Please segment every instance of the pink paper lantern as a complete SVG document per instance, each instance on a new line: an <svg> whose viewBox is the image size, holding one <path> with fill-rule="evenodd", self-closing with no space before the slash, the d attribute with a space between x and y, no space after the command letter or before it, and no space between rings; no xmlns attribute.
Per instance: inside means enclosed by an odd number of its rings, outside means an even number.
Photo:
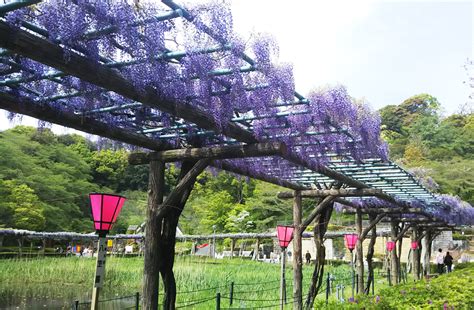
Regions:
<svg viewBox="0 0 474 310"><path fill-rule="evenodd" d="M89 193L93 219L94 221L94 226L98 234L105 234L110 231L118 216L126 199L125 197L118 195L98 193Z"/></svg>
<svg viewBox="0 0 474 310"><path fill-rule="evenodd" d="M346 234L345 236L344 234L345 245L347 248L348 249L352 252L355 247L356 244L358 240L358 235L356 234Z"/></svg>
<svg viewBox="0 0 474 310"><path fill-rule="evenodd" d="M395 246L395 242L393 241L387 241L386 246L387 250L390 252L394 250Z"/></svg>
<svg viewBox="0 0 474 310"><path fill-rule="evenodd" d="M416 241L412 241L411 244L411 249L414 250L418 249L418 242Z"/></svg>
<svg viewBox="0 0 474 310"><path fill-rule="evenodd" d="M278 225L277 228L277 234L279 242L280 247L284 248L288 247L288 246L291 241L293 237L293 235L294 227L290 226L286 226Z"/></svg>

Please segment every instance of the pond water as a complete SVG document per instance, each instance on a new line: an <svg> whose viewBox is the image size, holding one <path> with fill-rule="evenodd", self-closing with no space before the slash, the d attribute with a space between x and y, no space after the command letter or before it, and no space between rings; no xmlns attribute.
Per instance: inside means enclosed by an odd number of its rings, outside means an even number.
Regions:
<svg viewBox="0 0 474 310"><path fill-rule="evenodd" d="M30 309L34 310L45 309L73 309L74 300L80 300L79 309L90 309L90 304L87 302L91 300L92 287L78 286L70 286L62 284L56 285L49 283L45 283L41 285L36 284L32 286L27 283L22 283L5 286L0 283L0 309ZM105 292L101 296L101 309L108 310L123 309L135 306L135 299L134 292ZM112 300L108 300L119 298L122 296L128 296L127 298Z"/></svg>

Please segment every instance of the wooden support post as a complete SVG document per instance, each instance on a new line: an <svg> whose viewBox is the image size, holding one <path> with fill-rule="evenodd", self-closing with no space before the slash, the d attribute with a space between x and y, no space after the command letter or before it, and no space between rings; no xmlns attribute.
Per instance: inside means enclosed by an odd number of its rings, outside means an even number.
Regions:
<svg viewBox="0 0 474 310"><path fill-rule="evenodd" d="M357 278L358 283L357 284L357 289L358 287L357 293L361 295L364 291L364 270L363 247L363 239L362 215L361 211L357 208L356 215L356 227L357 233L359 237L357 241L356 248L356 252L357 262L356 266L357 272L358 277Z"/></svg>
<svg viewBox="0 0 474 310"><path fill-rule="evenodd" d="M418 248L414 250L412 250L413 252L412 253L413 275L416 281L420 279L421 269L421 251L422 249L420 237L421 230L417 227L415 227L417 226L413 227L412 238L412 242L417 242L418 244Z"/></svg>
<svg viewBox="0 0 474 310"><path fill-rule="evenodd" d="M234 256L235 247L236 239L231 239L231 253L230 258L232 259Z"/></svg>
<svg viewBox="0 0 474 310"><path fill-rule="evenodd" d="M281 264L281 270L280 289L280 310L284 310L284 304L286 304L286 273L286 248L282 248L281 251L281 258L280 256Z"/></svg>
<svg viewBox="0 0 474 310"><path fill-rule="evenodd" d="M374 270L373 263L374 247L376 242L377 236L376 229L376 225L374 225L371 229L371 233L370 240L367 251L366 262L367 260L368 276L368 280L366 285L365 292L367 294L369 294L371 285L374 286ZM376 220L376 218L375 214L369 214L369 218L370 222L372 222Z"/></svg>
<svg viewBox="0 0 474 310"><path fill-rule="evenodd" d="M158 310L159 294L159 256L155 254L159 251L159 246L162 224L161 219L157 215L160 204L163 202L165 166L165 162L151 161L149 167L149 181L148 200L145 236L144 264L143 287L143 309L150 310Z"/></svg>
<svg viewBox="0 0 474 310"><path fill-rule="evenodd" d="M17 239L19 247L18 250L19 248L19 258L23 257L22 256L23 245L24 237L20 237Z"/></svg>
<svg viewBox="0 0 474 310"><path fill-rule="evenodd" d="M395 246L393 250L390 253L390 261L391 279L391 283L396 284L398 284L398 280L399 268L397 252L397 247ZM399 229L398 223L399 222L392 218L391 223L391 237L393 241L396 241L398 236L398 227Z"/></svg>
<svg viewBox="0 0 474 310"><path fill-rule="evenodd" d="M98 245L98 251L96 263L96 269L95 273L93 290L91 304L91 310L99 310L99 301L100 291L103 286L105 275L106 254L107 250L106 245L106 238L105 234L99 234Z"/></svg>
<svg viewBox="0 0 474 310"><path fill-rule="evenodd" d="M212 239L209 239L208 242L209 246L209 250L208 255L210 258L213 258L213 246Z"/></svg>
<svg viewBox="0 0 474 310"><path fill-rule="evenodd" d="M302 232L301 228L302 214L302 201L301 196L299 191L295 191L294 195L293 208L293 222L294 228L293 237L294 235L293 244L293 275L294 273L293 282L293 309L298 310L302 310L302 266L303 262L302 257Z"/></svg>
<svg viewBox="0 0 474 310"><path fill-rule="evenodd" d="M430 268L431 255L432 243L432 232L429 228L426 232L425 236L422 240L423 248L423 254L424 252L423 259L423 275L425 276L431 273Z"/></svg>
<svg viewBox="0 0 474 310"><path fill-rule="evenodd" d="M253 260L258 260L259 258L259 251L260 239L258 238L256 238L255 248L254 249L254 253L252 259Z"/></svg>
<svg viewBox="0 0 474 310"><path fill-rule="evenodd" d="M397 251L396 253L397 257L398 273L398 283L402 282L401 281L401 271L402 273L401 262L402 249L403 241L403 235L399 237L401 238L397 238L398 242L397 241L396 246ZM399 231L403 230L407 223L401 222L401 228L399 225L398 230ZM406 272L406 267L405 270Z"/></svg>

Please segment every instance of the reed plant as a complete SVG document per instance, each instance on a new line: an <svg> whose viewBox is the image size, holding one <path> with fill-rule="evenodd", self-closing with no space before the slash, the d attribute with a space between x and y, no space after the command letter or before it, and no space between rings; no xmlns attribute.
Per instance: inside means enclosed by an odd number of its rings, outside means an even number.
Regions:
<svg viewBox="0 0 474 310"><path fill-rule="evenodd" d="M193 309L211 309L215 303L215 297L218 292L222 295L222 306L230 306L230 288L233 281L233 307L244 307L267 306L278 304L279 294L280 266L276 264L265 263L236 258L232 259L217 260L203 257L177 256L174 269L177 286L177 306L186 306ZM12 259L0 260L0 302L7 302L5 298L9 296L9 303L13 303L17 300L35 297L56 300L62 300L64 307L70 307L72 301L77 299L82 301L89 300L95 266L95 260L90 258L69 257L65 258ZM118 296L130 295L141 291L141 283L143 271L143 257L108 257L107 261L105 286L103 290L102 298L112 298ZM328 266L326 270L341 277L350 275L350 270L348 266L342 266L334 267ZM292 286L292 271L290 266L286 271L288 300L291 306ZM308 288L312 271L312 266L305 266L303 270L304 274L304 288ZM207 299L208 301L193 305L193 303Z"/></svg>

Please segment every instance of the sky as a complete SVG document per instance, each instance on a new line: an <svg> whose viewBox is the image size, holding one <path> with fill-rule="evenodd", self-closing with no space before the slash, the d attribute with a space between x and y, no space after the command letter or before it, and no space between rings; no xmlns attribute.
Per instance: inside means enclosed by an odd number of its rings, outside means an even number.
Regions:
<svg viewBox="0 0 474 310"><path fill-rule="evenodd" d="M408 1L362 0L232 0L232 7L235 31L246 39L253 33L263 32L272 34L280 45L280 61L293 63L297 91L304 94L319 86L341 84L346 86L353 97L364 98L375 110L390 104L398 104L409 97L421 93L428 93L438 98L446 115L454 113L467 101L470 90L464 82L468 77L463 65L468 58L473 59L474 1L439 1L417 0ZM9 128L19 123L11 123L5 118L6 113L0 110L0 131ZM22 124L35 125L36 121L24 116ZM58 133L64 133L69 131L55 125L52 129Z"/></svg>

